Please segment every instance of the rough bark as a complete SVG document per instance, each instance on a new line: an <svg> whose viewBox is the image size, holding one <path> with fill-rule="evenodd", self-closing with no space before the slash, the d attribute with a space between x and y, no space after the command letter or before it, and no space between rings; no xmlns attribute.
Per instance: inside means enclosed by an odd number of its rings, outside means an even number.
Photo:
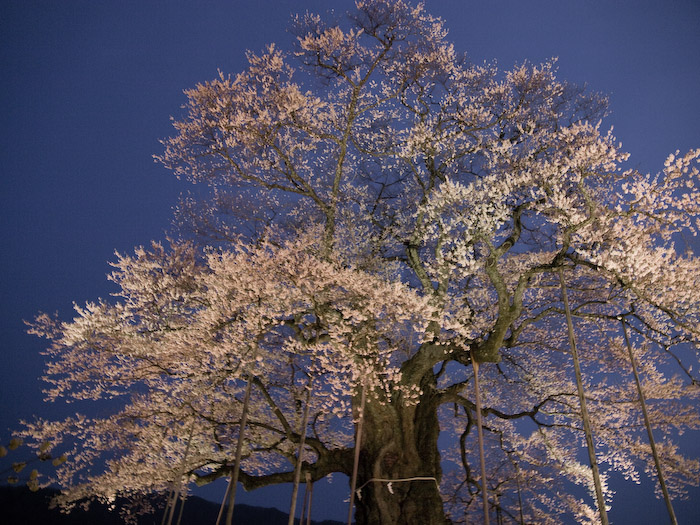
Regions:
<svg viewBox="0 0 700 525"><path fill-rule="evenodd" d="M437 397L431 393L435 391L435 380L432 371L424 375L421 386L425 394L418 405L405 405L399 401L389 404L382 404L375 400L369 401L366 408L365 423L367 430L363 437L358 484L359 496L356 500L355 520L357 525L406 524L444 525L449 523L445 515L438 485L441 477L440 456L438 448L439 423L437 417Z"/></svg>

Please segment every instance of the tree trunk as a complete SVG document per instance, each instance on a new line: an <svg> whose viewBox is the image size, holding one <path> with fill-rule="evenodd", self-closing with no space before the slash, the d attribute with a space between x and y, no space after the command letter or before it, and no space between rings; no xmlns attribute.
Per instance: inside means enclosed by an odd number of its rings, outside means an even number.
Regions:
<svg viewBox="0 0 700 525"><path fill-rule="evenodd" d="M383 405L368 396L366 405L363 438L361 448L355 508L355 521L357 525L404 524L444 525L450 522L446 519L438 486L441 474L438 444L439 427L437 414L438 400L430 393L434 391L434 377L431 370L424 376L421 387L424 393L418 405L406 406L399 400Z"/></svg>

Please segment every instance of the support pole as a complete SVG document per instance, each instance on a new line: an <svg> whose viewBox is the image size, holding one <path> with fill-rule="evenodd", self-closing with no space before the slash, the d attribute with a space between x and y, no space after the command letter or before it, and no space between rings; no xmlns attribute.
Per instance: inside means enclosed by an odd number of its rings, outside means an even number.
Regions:
<svg viewBox="0 0 700 525"><path fill-rule="evenodd" d="M364 418L364 414L366 399L366 386L364 380L362 384L359 418L356 432L354 458L351 482L351 489L347 524L352 525L353 512L355 492L357 484L357 480L359 465L359 459Z"/></svg>
<svg viewBox="0 0 700 525"><path fill-rule="evenodd" d="M179 475L179 483L174 491L171 504L169 506L169 512L167 520L167 525L172 525L175 511L183 483L182 479L186 468L186 460L190 449L194 426L194 419L193 419L190 426L189 434L187 443L183 457ZM183 497L181 504L180 516L184 505L185 498Z"/></svg>
<svg viewBox="0 0 700 525"><path fill-rule="evenodd" d="M166 525L172 525L172 522L179 497L180 491L179 485L176 489L174 489L172 498L167 507L168 512L167 514Z"/></svg>
<svg viewBox="0 0 700 525"><path fill-rule="evenodd" d="M592 431L584 393L580 364L577 351L571 314L566 287L564 280L563 273L560 267L558 271L562 294L562 298L565 308L570 347L573 359L579 400L580 402L584 431L587 444L588 454L595 487L596 498L602 525L607 525L609 524L599 471L596 457Z"/></svg>
<svg viewBox="0 0 700 525"><path fill-rule="evenodd" d="M507 455L514 468L515 472L515 476L517 491L519 507L519 525L524 525L523 501L522 499L520 479L520 469L517 461L512 458L511 452L507 452Z"/></svg>
<svg viewBox="0 0 700 525"><path fill-rule="evenodd" d="M239 430L234 467L228 491L228 507L225 521L226 525L232 525L233 519L233 513L235 502L236 491L239 475L240 466L242 454L242 448L244 439L245 429L247 422L248 409L250 398L252 383L252 378L248 377L246 386Z"/></svg>
<svg viewBox="0 0 700 525"><path fill-rule="evenodd" d="M309 474L308 489L308 499L307 516L307 520L306 525L311 525L311 514L312 510L313 492L313 481L310 480L310 476Z"/></svg>
<svg viewBox="0 0 700 525"><path fill-rule="evenodd" d="M301 516L300 525L311 525L311 508L313 485L310 472L305 470L305 481L306 483L304 497L304 503Z"/></svg>
<svg viewBox="0 0 700 525"><path fill-rule="evenodd" d="M182 496L182 500L177 520L176 525L181 525L182 517L183 517L184 509L185 502L187 498L187 494L185 492Z"/></svg>
<svg viewBox="0 0 700 525"><path fill-rule="evenodd" d="M217 517L215 524L215 525L219 525L225 508L229 493L230 488L231 478L229 478L229 483L224 494Z"/></svg>
<svg viewBox="0 0 700 525"><path fill-rule="evenodd" d="M516 464L516 481L518 494L519 510L519 520L520 525L524 525L523 504L521 492L520 479L519 468Z"/></svg>
<svg viewBox="0 0 700 525"><path fill-rule="evenodd" d="M665 481L653 434L650 420L648 414L645 397L641 384L636 364L628 333L627 325L621 316L619 319L622 325L625 342L627 347L642 410L644 420L655 465L659 482L661 488L672 525L677 525L677 521L668 490Z"/></svg>
<svg viewBox="0 0 700 525"><path fill-rule="evenodd" d="M172 503L172 496L174 493L174 484L172 484L167 496L166 500L166 504L160 525L166 525L167 518L170 511L170 507Z"/></svg>
<svg viewBox="0 0 700 525"><path fill-rule="evenodd" d="M307 388L306 404L305 404L300 432L300 440L297 455L293 488L289 516L288 525L294 525L299 484L300 484L301 472L303 460L303 453L305 444L306 428L308 421L310 399L312 386L311 380L310 378L306 390Z"/></svg>
<svg viewBox="0 0 700 525"><path fill-rule="evenodd" d="M476 402L476 408L477 428L479 448L481 476L482 494L484 518L484 525L489 525L489 508L486 471L485 463L484 444L482 421L482 411L480 389L478 376L479 368L478 362L472 356L472 364L474 372L474 382Z"/></svg>

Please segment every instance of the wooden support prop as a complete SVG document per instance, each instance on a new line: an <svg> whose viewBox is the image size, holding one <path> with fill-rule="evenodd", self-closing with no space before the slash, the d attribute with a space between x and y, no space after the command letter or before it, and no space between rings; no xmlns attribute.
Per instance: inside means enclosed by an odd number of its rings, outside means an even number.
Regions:
<svg viewBox="0 0 700 525"><path fill-rule="evenodd" d="M176 525L181 525L182 517L183 515L185 502L187 498L187 494L185 492L182 496L182 500L177 520Z"/></svg>
<svg viewBox="0 0 700 525"><path fill-rule="evenodd" d="M353 512L355 492L357 484L357 478L359 466L359 460L365 408L366 398L366 386L364 380L362 383L360 408L359 413L359 419L356 432L354 457L353 466L353 470L351 480L351 488L347 524L352 525Z"/></svg>
<svg viewBox="0 0 700 525"><path fill-rule="evenodd" d="M233 514L235 503L235 499L240 467L245 430L247 422L248 409L252 385L252 378L248 378L245 391L241 419L239 427L239 433L236 451L235 461L230 483L228 489L228 506L225 524L232 525L233 521Z"/></svg>
<svg viewBox="0 0 700 525"><path fill-rule="evenodd" d="M172 500L172 496L174 493L174 484L173 484L170 489L168 493L168 495L166 499L166 504L160 525L166 525L166 522L169 511L170 513L170 508Z"/></svg>
<svg viewBox="0 0 700 525"><path fill-rule="evenodd" d="M478 376L479 368L478 362L472 357L472 364L474 372L474 381L476 404L476 408L477 428L480 460L481 480L481 484L484 518L484 525L489 525L489 504L488 497L487 480L485 463L484 444L482 421L482 410L480 388Z"/></svg>
<svg viewBox="0 0 700 525"><path fill-rule="evenodd" d="M622 325L625 342L627 347L641 406L647 432L660 486L663 494L670 520L672 525L677 525L677 521L670 496L665 481L659 457L657 451L650 420L648 414L645 397L641 384L634 355L629 338L627 325L623 317L618 317Z"/></svg>
<svg viewBox="0 0 700 525"><path fill-rule="evenodd" d="M229 484L227 487L223 497L217 517L215 524L215 525L219 525L225 508L229 493L230 488L231 478L229 478Z"/></svg>
<svg viewBox="0 0 700 525"><path fill-rule="evenodd" d="M312 388L312 382L310 378L306 390L307 390L306 401L302 418L301 428L299 433L300 437L295 468L295 474L289 516L288 525L294 525L294 521L296 510L296 505L303 461L303 453L305 444L306 428L308 421L310 399Z"/></svg>
<svg viewBox="0 0 700 525"><path fill-rule="evenodd" d="M172 498L172 502L166 507L166 511L168 514L167 525L172 525L172 522L180 493L183 484L182 480L186 467L186 461L191 444L194 427L194 418L190 425L188 440L182 460L179 475L178 484L174 491ZM185 498L183 498L180 509L180 516L181 516L184 505Z"/></svg>
<svg viewBox="0 0 700 525"><path fill-rule="evenodd" d="M563 301L565 309L570 346L574 364L578 395L580 403L585 436L587 444L588 454L595 487L596 499L602 525L607 525L609 524L599 471L595 453L594 442L584 392L580 364L575 339L572 319L567 292L561 267L558 271Z"/></svg>
<svg viewBox="0 0 700 525"><path fill-rule="evenodd" d="M310 472L306 470L305 474L305 478L306 484L304 496L304 505L302 511L302 517L301 515L300 525L304 525L305 522L307 525L311 525L311 509L313 489L313 483ZM306 521L304 520L306 515Z"/></svg>

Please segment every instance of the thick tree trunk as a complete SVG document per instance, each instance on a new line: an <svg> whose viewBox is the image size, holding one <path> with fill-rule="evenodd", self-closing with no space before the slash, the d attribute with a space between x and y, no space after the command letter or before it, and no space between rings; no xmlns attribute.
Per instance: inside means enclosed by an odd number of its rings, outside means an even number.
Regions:
<svg viewBox="0 0 700 525"><path fill-rule="evenodd" d="M399 401L382 405L378 401L368 399L366 409L357 486L359 494L355 498L355 522L359 525L414 525L418 523L426 525L444 525L449 523L446 519L438 486L441 474L438 440L439 428L437 414L437 400L428 393L434 392L434 378L432 372L425 375L421 388L425 393L419 405L406 406Z"/></svg>

